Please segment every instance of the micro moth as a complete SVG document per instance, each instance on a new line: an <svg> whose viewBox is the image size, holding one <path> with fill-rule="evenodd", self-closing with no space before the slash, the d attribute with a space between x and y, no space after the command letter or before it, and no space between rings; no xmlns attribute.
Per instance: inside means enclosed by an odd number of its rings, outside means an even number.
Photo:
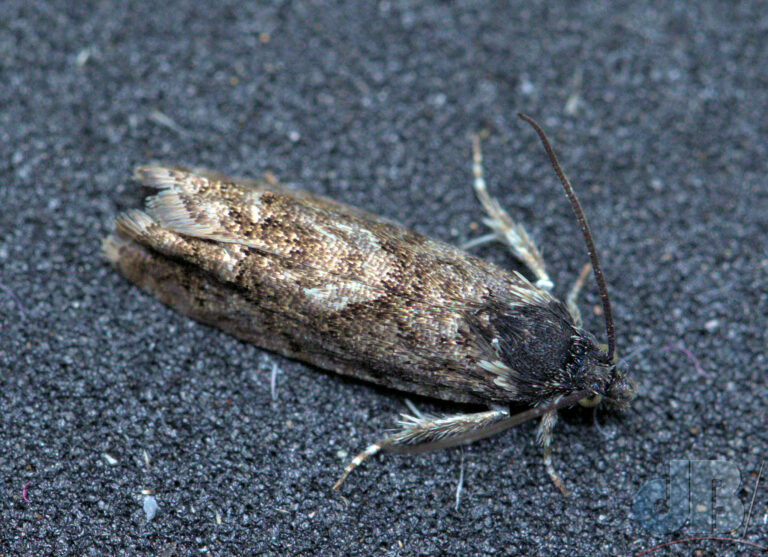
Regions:
<svg viewBox="0 0 768 557"><path fill-rule="evenodd" d="M147 199L145 209L127 211L116 218L114 231L103 241L103 254L123 276L167 305L194 319L220 328L247 342L328 370L406 392L457 402L486 405L487 411L443 416L403 415L396 430L370 446L347 465L334 489L365 459L380 451L412 452L453 446L493 435L522 422L540 417L537 439L543 450L546 469L561 492L567 493L551 462L551 437L559 409L577 404L627 407L637 389L625 369L615 363L615 335L607 289L587 221L542 129L526 115L519 116L534 127L564 188L582 230L599 290L606 324L607 350L601 349L594 335L583 329L576 298L586 275L582 273L564 304L549 293L553 286L540 253L524 229L488 194L483 176L479 137L473 139L474 190L485 211L490 234L470 243L474 245L497 239L533 274L533 281L438 240L430 239L368 212L271 181L235 179L217 173L158 166L137 168L136 179L159 191ZM532 407L514 415L509 407Z"/></svg>

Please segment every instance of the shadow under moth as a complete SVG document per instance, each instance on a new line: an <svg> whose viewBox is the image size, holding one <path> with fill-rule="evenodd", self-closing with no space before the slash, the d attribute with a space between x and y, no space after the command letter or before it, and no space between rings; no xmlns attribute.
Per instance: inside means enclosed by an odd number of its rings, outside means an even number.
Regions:
<svg viewBox="0 0 768 557"><path fill-rule="evenodd" d="M270 181L231 178L214 172L190 171L175 167L140 167L135 171L138 181L159 191L147 199L145 209L127 211L116 218L114 230L103 242L103 254L127 279L179 312L271 351L323 368L398 390L449 401L484 405L486 411L445 416L403 415L394 430L353 459L334 486L337 490L348 474L365 459L380 451L413 452L449 447L486 437L533 418L541 418L537 436L549 475L564 495L567 491L552 466L550 444L558 410L575 404L625 407L636 394L635 383L616 362L613 324L606 286L586 219L542 129L526 115L519 116L534 127L566 192L585 238L605 316L608 344L602 348L593 335L583 329L575 298L591 266L587 264L564 304L549 293L553 286L540 253L522 227L488 194L483 177L479 137L473 139L474 191L484 208L491 233L469 243L473 246L496 239L505 244L534 277L532 281L442 242L428 238L365 211ZM529 407L526 411L512 414L511 407Z"/></svg>

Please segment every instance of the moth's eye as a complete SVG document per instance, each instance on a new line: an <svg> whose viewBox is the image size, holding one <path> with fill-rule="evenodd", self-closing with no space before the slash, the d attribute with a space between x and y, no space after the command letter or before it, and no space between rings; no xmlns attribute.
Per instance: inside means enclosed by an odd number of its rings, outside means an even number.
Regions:
<svg viewBox="0 0 768 557"><path fill-rule="evenodd" d="M598 394L594 394L587 397L585 397L579 400L579 404L584 407L590 408L599 405L602 400L602 395Z"/></svg>
<svg viewBox="0 0 768 557"><path fill-rule="evenodd" d="M571 353L575 358L579 358L585 355L588 351L587 347L582 341L577 341L573 343L571 349Z"/></svg>

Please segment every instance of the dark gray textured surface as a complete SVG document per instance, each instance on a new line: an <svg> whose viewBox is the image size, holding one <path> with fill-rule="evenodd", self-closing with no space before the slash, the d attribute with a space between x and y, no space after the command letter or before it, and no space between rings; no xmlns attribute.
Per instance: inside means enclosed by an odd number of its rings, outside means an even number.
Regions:
<svg viewBox="0 0 768 557"><path fill-rule="evenodd" d="M58 2L4 2L0 22L0 555L79 554L529 554L632 554L660 543L708 533L686 528L655 539L631 517L633 495L647 480L663 475L671 458L726 459L742 471L741 499L747 506L767 444L768 176L768 17L762 3L576 3L567 8L552 5L394 2L347 4L299 2L260 8L233 2ZM142 194L129 179L132 167L151 160L181 162L254 177L269 169L281 179L388 216L427 234L458 243L479 234L481 213L470 191L469 136L480 128L490 132L484 146L489 187L541 242L561 296L586 258L575 224L532 132L513 116L517 110L536 116L549 131L590 217L612 292L620 351L652 346L633 361L640 385L639 397L626 415L597 414L604 433L593 426L591 412L568 411L556 432L554 461L574 494L566 500L551 485L540 462L532 424L464 448L424 455L377 457L350 476L341 499L328 490L349 457L385 430L404 407L402 397L267 354L174 313L126 283L99 259L99 244L119 210L140 205ZM762 481L745 538L768 547L768 492ZM657 550L654 554L758 553L734 542L697 542ZM592 330L603 335L591 283L583 305ZM142 506L141 489L152 489L160 510L148 524ZM680 342L697 355L703 374L680 352L662 348ZM454 494L463 457L465 483L457 511ZM277 403L270 398L271 363L278 365ZM457 407L417 400L424 409L450 411ZM507 259L500 247L480 250L501 263Z"/></svg>

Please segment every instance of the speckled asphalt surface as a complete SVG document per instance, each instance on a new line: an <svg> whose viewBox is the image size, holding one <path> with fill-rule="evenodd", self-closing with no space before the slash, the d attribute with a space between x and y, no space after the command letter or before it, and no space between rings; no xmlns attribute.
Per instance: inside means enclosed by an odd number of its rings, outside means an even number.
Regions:
<svg viewBox="0 0 768 557"><path fill-rule="evenodd" d="M760 2L578 2L566 8L549 3L296 3L166 2L5 2L0 19L0 555L384 554L631 555L656 547L650 554L757 554L768 545L768 470L757 483L759 465L767 459L768 364L766 360L768 299L768 13ZM540 240L561 297L587 257L575 224L532 131L515 118L517 110L532 114L547 128L591 220L612 293L620 351L629 355L641 390L626 414L566 411L555 433L554 461L573 494L566 499L548 482L530 424L463 448L421 455L376 457L351 475L340 498L329 490L346 461L387 428L404 408L404 396L339 377L261 351L177 314L131 286L99 258L99 245L118 211L139 206L144 193L129 180L133 166L150 161L178 162L256 177L268 170L283 180L396 219L424 233L458 244L482 233L481 212L470 191L469 138L484 129L488 187ZM677 459L727 460L740 472L743 521L732 532L686 524L667 535L654 535L632 514L635 493ZM589 328L603 336L596 289L590 282L583 304ZM461 410L453 405L414 398L420 408L441 413ZM480 255L513 266L501 247L479 249ZM148 522L142 492L151 492L159 510ZM269 387L273 365L278 369L275 401ZM700 535L742 539L686 541ZM463 466L463 489L457 506L457 483Z"/></svg>

